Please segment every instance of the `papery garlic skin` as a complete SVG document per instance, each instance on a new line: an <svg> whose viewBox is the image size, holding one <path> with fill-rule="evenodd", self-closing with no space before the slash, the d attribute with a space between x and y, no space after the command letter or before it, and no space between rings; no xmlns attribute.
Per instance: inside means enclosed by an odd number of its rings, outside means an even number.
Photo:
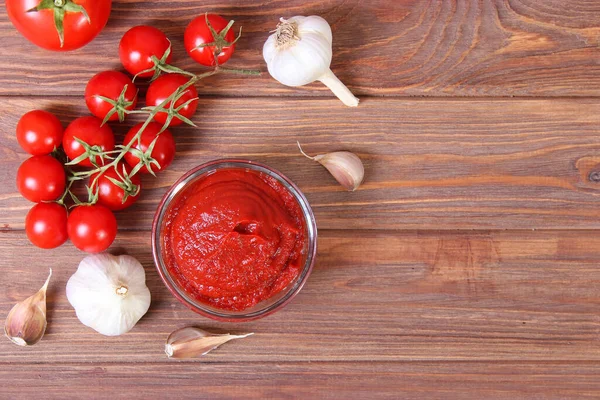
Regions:
<svg viewBox="0 0 600 400"><path fill-rule="evenodd" d="M318 16L296 16L286 20L282 18L275 32L267 40L263 47L263 56L267 64L268 70L272 77L284 85L295 87L305 85L318 80L322 82L330 88L334 94L348 106L354 107L358 105L359 101L350 91L333 73L330 69L332 58L332 31L327 21Z"/></svg>
<svg viewBox="0 0 600 400"><path fill-rule="evenodd" d="M345 151L339 151L313 157L313 159L323 165L340 184L349 191L355 191L361 184L364 178L364 167L359 157L353 153Z"/></svg>
<svg viewBox="0 0 600 400"><path fill-rule="evenodd" d="M41 340L45 332L47 326L46 313L46 294L50 279L52 275L52 269L50 269L49 275L41 289L37 293L18 303L11 309L5 321L5 335L14 343L20 346L30 346L35 344Z"/></svg>
<svg viewBox="0 0 600 400"><path fill-rule="evenodd" d="M282 18L278 29L281 29L281 24L296 25L294 36L298 39L291 38L282 43L277 32L271 35L263 47L263 56L267 64L269 73L282 84L289 86L302 86L316 81L329 69L332 59L332 35L330 26L324 19L318 16L297 16L286 20Z"/></svg>
<svg viewBox="0 0 600 400"><path fill-rule="evenodd" d="M255 333L248 333L240 335L222 334L216 334L194 327L187 327L176 330L170 334L165 345L165 352L169 358L193 358L202 356L217 348L221 345L231 340L245 338Z"/></svg>
<svg viewBox="0 0 600 400"><path fill-rule="evenodd" d="M78 318L83 324L106 336L118 336L131 330L144 314L148 311L151 300L150 292L145 283L145 272L143 267L135 258L126 255L114 256L107 254L95 254L87 257L82 260L77 270L68 281L66 289L67 298L75 310Z"/></svg>
<svg viewBox="0 0 600 400"><path fill-rule="evenodd" d="M302 155L307 158L317 162L324 166L337 181L345 188L350 191L354 191L362 184L364 177L364 166L361 160L356 154L346 151L339 151L313 156L311 156L304 152L299 142L297 142L298 147Z"/></svg>

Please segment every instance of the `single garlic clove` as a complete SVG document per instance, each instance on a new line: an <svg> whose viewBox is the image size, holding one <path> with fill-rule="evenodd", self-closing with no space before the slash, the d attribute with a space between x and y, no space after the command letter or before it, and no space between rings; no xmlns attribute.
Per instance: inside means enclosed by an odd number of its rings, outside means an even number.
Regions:
<svg viewBox="0 0 600 400"><path fill-rule="evenodd" d="M214 334L195 327L187 327L175 331L170 334L165 345L165 352L169 358L177 358L181 359L198 357L204 355L230 340L244 338L254 334L250 333L241 335L221 334Z"/></svg>
<svg viewBox="0 0 600 400"><path fill-rule="evenodd" d="M360 185L364 178L364 165L358 156L353 153L346 151L339 151L311 157L305 153L297 141L301 153L306 157L323 165L340 184L349 191L355 191Z"/></svg>
<svg viewBox="0 0 600 400"><path fill-rule="evenodd" d="M47 326L46 315L46 292L52 273L51 268L49 275L45 283L39 291L25 300L16 304L9 313L5 322L5 335L14 343L20 346L26 346L33 345L40 341L44 334Z"/></svg>

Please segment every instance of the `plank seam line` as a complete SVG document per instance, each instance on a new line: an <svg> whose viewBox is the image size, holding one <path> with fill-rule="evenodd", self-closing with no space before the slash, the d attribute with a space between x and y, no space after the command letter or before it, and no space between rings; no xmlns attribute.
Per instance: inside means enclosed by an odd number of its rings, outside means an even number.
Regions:
<svg viewBox="0 0 600 400"><path fill-rule="evenodd" d="M386 233L407 234L450 234L454 233L459 234L487 234L510 233L530 233L534 234L539 233L563 233L567 232L580 233L600 233L600 227L598 228L539 228L534 229L516 228L495 228L491 229L475 228L438 228L434 229L430 228L423 229L407 228L384 228L380 229L372 228L352 228L346 229L320 228L318 232L341 233L356 232L378 234ZM20 234L25 232L25 228L1 228L0 234ZM119 228L119 232L136 233L140 233L151 232L151 228L146 229L128 228Z"/></svg>
<svg viewBox="0 0 600 400"><path fill-rule="evenodd" d="M500 101L512 100L523 101L556 100L600 100L600 95L596 96L512 96L508 95L504 96L417 96L395 95L364 95L358 94L357 97L368 99L383 99L406 100L437 101L448 101L453 100L462 101L466 100L479 101L491 101L495 100ZM337 100L335 97L314 95L248 95L203 94L199 93L199 98L236 99L272 99L307 100ZM0 98L44 98L48 99L57 98L67 98L80 99L84 97L82 92L82 95L66 94L36 94L32 93L27 95L19 94L0 94Z"/></svg>
<svg viewBox="0 0 600 400"><path fill-rule="evenodd" d="M180 365L197 365L197 364L230 366L235 365L261 365L284 364L363 364L484 364L489 365L490 361L497 365L503 364L508 365L518 364L521 365L526 364L537 365L541 364L550 365L579 364L589 364L600 367L597 360L539 360L531 359L523 360L519 359L511 360L487 359L470 360L468 359L424 359L402 360L355 360L351 359L345 360L300 360L292 361L288 360L274 361L213 361L205 360L171 361L166 359L162 361L91 361L87 362L81 361L43 361L33 362L19 361L15 362L7 361L0 361L0 365L8 365L12 366L23 365L40 365L44 366L51 365L63 365L99 366L106 365L110 366L137 365L141 364L162 366L167 364Z"/></svg>

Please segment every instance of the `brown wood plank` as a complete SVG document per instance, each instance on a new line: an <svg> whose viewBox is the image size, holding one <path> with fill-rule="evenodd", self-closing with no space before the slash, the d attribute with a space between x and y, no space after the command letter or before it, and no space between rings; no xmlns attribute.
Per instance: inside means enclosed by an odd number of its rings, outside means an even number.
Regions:
<svg viewBox="0 0 600 400"><path fill-rule="evenodd" d="M0 8L0 36L3 40L0 49L0 94L19 94L48 95L81 94L87 81L98 71L120 67L117 50L120 38L127 29L137 24L151 24L164 30L173 41L175 62L178 66L196 71L201 70L184 54L183 33L186 25L194 16L210 11L235 19L244 27L244 34L231 65L267 70L262 57L262 45L280 17L317 14L326 18L332 26L334 39L333 71L359 95L459 96L598 96L600 92L600 66L597 62L600 52L600 6L598 2L582 0L516 1L486 0L452 1L382 0L280 1L222 0L217 2L156 0L115 1L110 21L102 34L86 48L66 54L56 54L39 49L22 38L10 24L4 8ZM305 89L291 89L278 84L265 73L261 78L216 77L206 81L201 93L244 96L253 95L331 95L321 84Z"/></svg>
<svg viewBox="0 0 600 400"><path fill-rule="evenodd" d="M505 363L493 364L454 362L441 363L421 362L395 363L315 363L189 364L175 363L165 364L59 364L55 365L23 364L0 369L0 382L5 396L12 399L37 397L42 392L47 399L64 399L66 387L70 393L85 393L86 399L124 399L139 398L192 399L202 398L221 399L239 398L250 399L280 398L361 399L446 399L450 398L475 399L541 398L545 399L596 398L600 387L597 377L600 372L600 367L593 363Z"/></svg>
<svg viewBox="0 0 600 400"><path fill-rule="evenodd" d="M598 314L600 303L600 231L492 232L375 232L321 231L316 268L302 291L285 309L264 319L241 324L219 323L198 316L176 301L163 285L155 271L150 252L149 232L121 232L112 250L115 254L126 252L138 258L146 268L147 280L153 299L150 311L130 333L117 338L106 338L79 323L64 293L65 284L84 255L69 244L52 251L44 251L29 245L23 232L4 232L0 234L0 314L6 315L14 303L37 290L45 278L48 266L55 269L49 295L49 328L41 344L28 349L19 348L5 339L0 341L0 363L115 362L169 362L163 352L164 341L170 332L184 326L195 325L214 330L257 333L249 338L232 342L205 357L205 362L257 362L274 363L298 361L489 361L600 361L600 318Z"/></svg>
<svg viewBox="0 0 600 400"><path fill-rule="evenodd" d="M469 229L600 228L600 183L590 180L590 173L600 171L599 99L516 100L464 99L444 100L370 99L357 109L340 108L334 100L319 99L311 100L253 98L245 99L201 98L199 107L201 111L195 118L199 128L174 127L178 153L174 164L158 178L145 177L142 198L132 209L119 213L121 229L149 229L159 200L170 185L187 170L212 159L227 157L240 157L264 162L288 175L306 194L315 211L321 229L379 229L392 228ZM25 98L4 98L0 119L2 163L0 178L0 222L5 229L21 229L30 203L17 194L14 182L18 165L27 157L17 144L14 131L19 115L37 106L55 111L65 123L79 115L85 115L85 107L78 98L54 98L41 100ZM296 146L299 139L310 154L345 149L358 152L366 166L365 184L355 193L345 192L321 166L301 156ZM116 130L122 135L128 128L120 125Z"/></svg>

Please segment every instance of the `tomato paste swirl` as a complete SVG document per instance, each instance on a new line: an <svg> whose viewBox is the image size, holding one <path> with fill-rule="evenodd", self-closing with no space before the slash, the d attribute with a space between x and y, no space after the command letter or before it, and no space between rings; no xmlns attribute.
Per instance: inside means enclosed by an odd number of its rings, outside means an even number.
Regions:
<svg viewBox="0 0 600 400"><path fill-rule="evenodd" d="M183 290L198 301L219 309L241 311L249 308L277 294L298 277L305 261L305 226L302 209L292 194L276 179L262 172L240 168L218 170L194 182L175 199L166 216L162 239L165 251L165 261L170 274Z"/></svg>

